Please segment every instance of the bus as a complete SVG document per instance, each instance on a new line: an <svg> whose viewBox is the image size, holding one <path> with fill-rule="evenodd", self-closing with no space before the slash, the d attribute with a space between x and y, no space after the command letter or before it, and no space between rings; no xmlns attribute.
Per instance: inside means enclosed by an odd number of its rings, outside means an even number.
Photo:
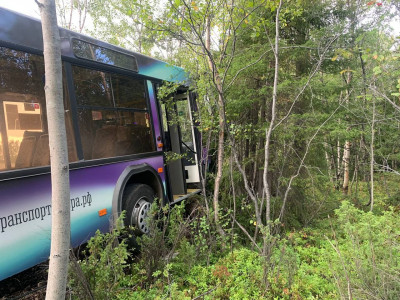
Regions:
<svg viewBox="0 0 400 300"><path fill-rule="evenodd" d="M187 75L184 70L153 58L129 51L84 35L60 28L63 79L64 105L70 176L71 247L76 247L84 243L98 231L108 232L122 211L126 211L125 224L133 226L143 234L148 231L144 218L154 198L159 198L162 204L174 204L200 191L199 155L200 143L199 133L194 125L193 114L196 110L195 94L186 86ZM51 206L50 158L44 87L45 78L41 21L0 7L0 281L48 259L50 250ZM179 87L168 102L158 98L159 87L166 82L176 83ZM165 160L169 152L174 159Z"/></svg>

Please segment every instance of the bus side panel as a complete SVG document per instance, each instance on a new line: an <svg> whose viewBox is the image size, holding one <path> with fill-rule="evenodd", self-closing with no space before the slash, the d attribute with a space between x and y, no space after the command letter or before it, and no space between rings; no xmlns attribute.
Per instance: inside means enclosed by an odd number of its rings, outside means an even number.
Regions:
<svg viewBox="0 0 400 300"><path fill-rule="evenodd" d="M50 174L8 180L0 183L0 281L48 259L50 248L51 224L51 183ZM112 223L112 199L116 182L127 166L147 163L156 170L163 167L163 158L160 156L138 160L134 162L124 162L72 170L70 174L70 181L71 191L70 195L71 215L71 245L75 247L87 241L98 229L103 232L109 231ZM165 176L162 172L160 176L165 187ZM107 214L103 216L98 212L106 210Z"/></svg>

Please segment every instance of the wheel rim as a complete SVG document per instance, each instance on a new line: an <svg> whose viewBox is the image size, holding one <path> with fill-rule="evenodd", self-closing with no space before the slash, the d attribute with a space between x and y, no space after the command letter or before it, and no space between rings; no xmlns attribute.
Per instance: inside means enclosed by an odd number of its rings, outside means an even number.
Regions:
<svg viewBox="0 0 400 300"><path fill-rule="evenodd" d="M152 204L145 199L147 198L143 198L139 199L137 203L136 203L132 213L132 224L142 233L146 234L150 231L146 223L146 219L148 211L150 210L151 205Z"/></svg>

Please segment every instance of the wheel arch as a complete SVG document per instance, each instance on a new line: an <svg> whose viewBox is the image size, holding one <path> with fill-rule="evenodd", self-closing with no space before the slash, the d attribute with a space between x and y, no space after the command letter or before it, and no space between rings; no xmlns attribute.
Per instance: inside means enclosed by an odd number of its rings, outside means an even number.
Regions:
<svg viewBox="0 0 400 300"><path fill-rule="evenodd" d="M161 201L164 205L164 189L161 178L157 172L148 164L145 163L143 164L129 166L122 172L116 184L113 195L112 204L112 208L113 224L115 224L116 219L119 217L122 211L124 194L128 185L135 184L145 184L151 187L154 191L156 195Z"/></svg>

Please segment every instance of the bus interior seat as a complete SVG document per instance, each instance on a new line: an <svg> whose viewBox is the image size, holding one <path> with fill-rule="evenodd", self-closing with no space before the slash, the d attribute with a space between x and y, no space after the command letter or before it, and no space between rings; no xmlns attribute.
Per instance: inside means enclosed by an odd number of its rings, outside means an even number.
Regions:
<svg viewBox="0 0 400 300"><path fill-rule="evenodd" d="M19 147L18 154L15 163L15 168L17 169L31 167L36 144L36 136L26 136L24 132L24 136L22 141Z"/></svg>
<svg viewBox="0 0 400 300"><path fill-rule="evenodd" d="M153 148L153 144L152 135L151 135L148 127L140 125L136 125L134 131L136 135L136 139L138 140L138 145L140 145L140 149L136 152L148 152L154 150Z"/></svg>
<svg viewBox="0 0 400 300"><path fill-rule="evenodd" d="M115 145L117 141L117 129L115 125L109 125L102 128L97 129L92 148L92 159L101 158L113 157L115 154Z"/></svg>
<svg viewBox="0 0 400 300"><path fill-rule="evenodd" d="M117 142L123 142L129 140L130 131L129 127L125 126L118 126L117 129Z"/></svg>
<svg viewBox="0 0 400 300"><path fill-rule="evenodd" d="M67 140L68 154L68 158L69 162L74 162L78 160L78 156L77 155L75 138L74 136L72 123L72 119L69 111L65 111L66 129Z"/></svg>
<svg viewBox="0 0 400 300"><path fill-rule="evenodd" d="M131 129L131 133L130 138L131 144L130 153L134 154L146 152L150 152L147 146L148 140L148 139L152 137L148 134L146 134L146 131L148 131L147 127L139 125L134 125Z"/></svg>
<svg viewBox="0 0 400 300"><path fill-rule="evenodd" d="M131 136L131 131L129 127L125 126L118 126L117 129L117 139L115 153L116 156L121 156L125 155L132 154L132 144L133 144Z"/></svg>
<svg viewBox="0 0 400 300"><path fill-rule="evenodd" d="M49 142L49 138L48 134L45 134L40 136L37 142L36 148L34 152L32 163L32 166L35 167L42 166L46 166L50 165L50 153Z"/></svg>
<svg viewBox="0 0 400 300"><path fill-rule="evenodd" d="M91 111L85 110L81 110L83 111L80 111L78 116L79 122L79 127L81 139L83 154L84 159L91 159L94 139L96 128L94 128Z"/></svg>

